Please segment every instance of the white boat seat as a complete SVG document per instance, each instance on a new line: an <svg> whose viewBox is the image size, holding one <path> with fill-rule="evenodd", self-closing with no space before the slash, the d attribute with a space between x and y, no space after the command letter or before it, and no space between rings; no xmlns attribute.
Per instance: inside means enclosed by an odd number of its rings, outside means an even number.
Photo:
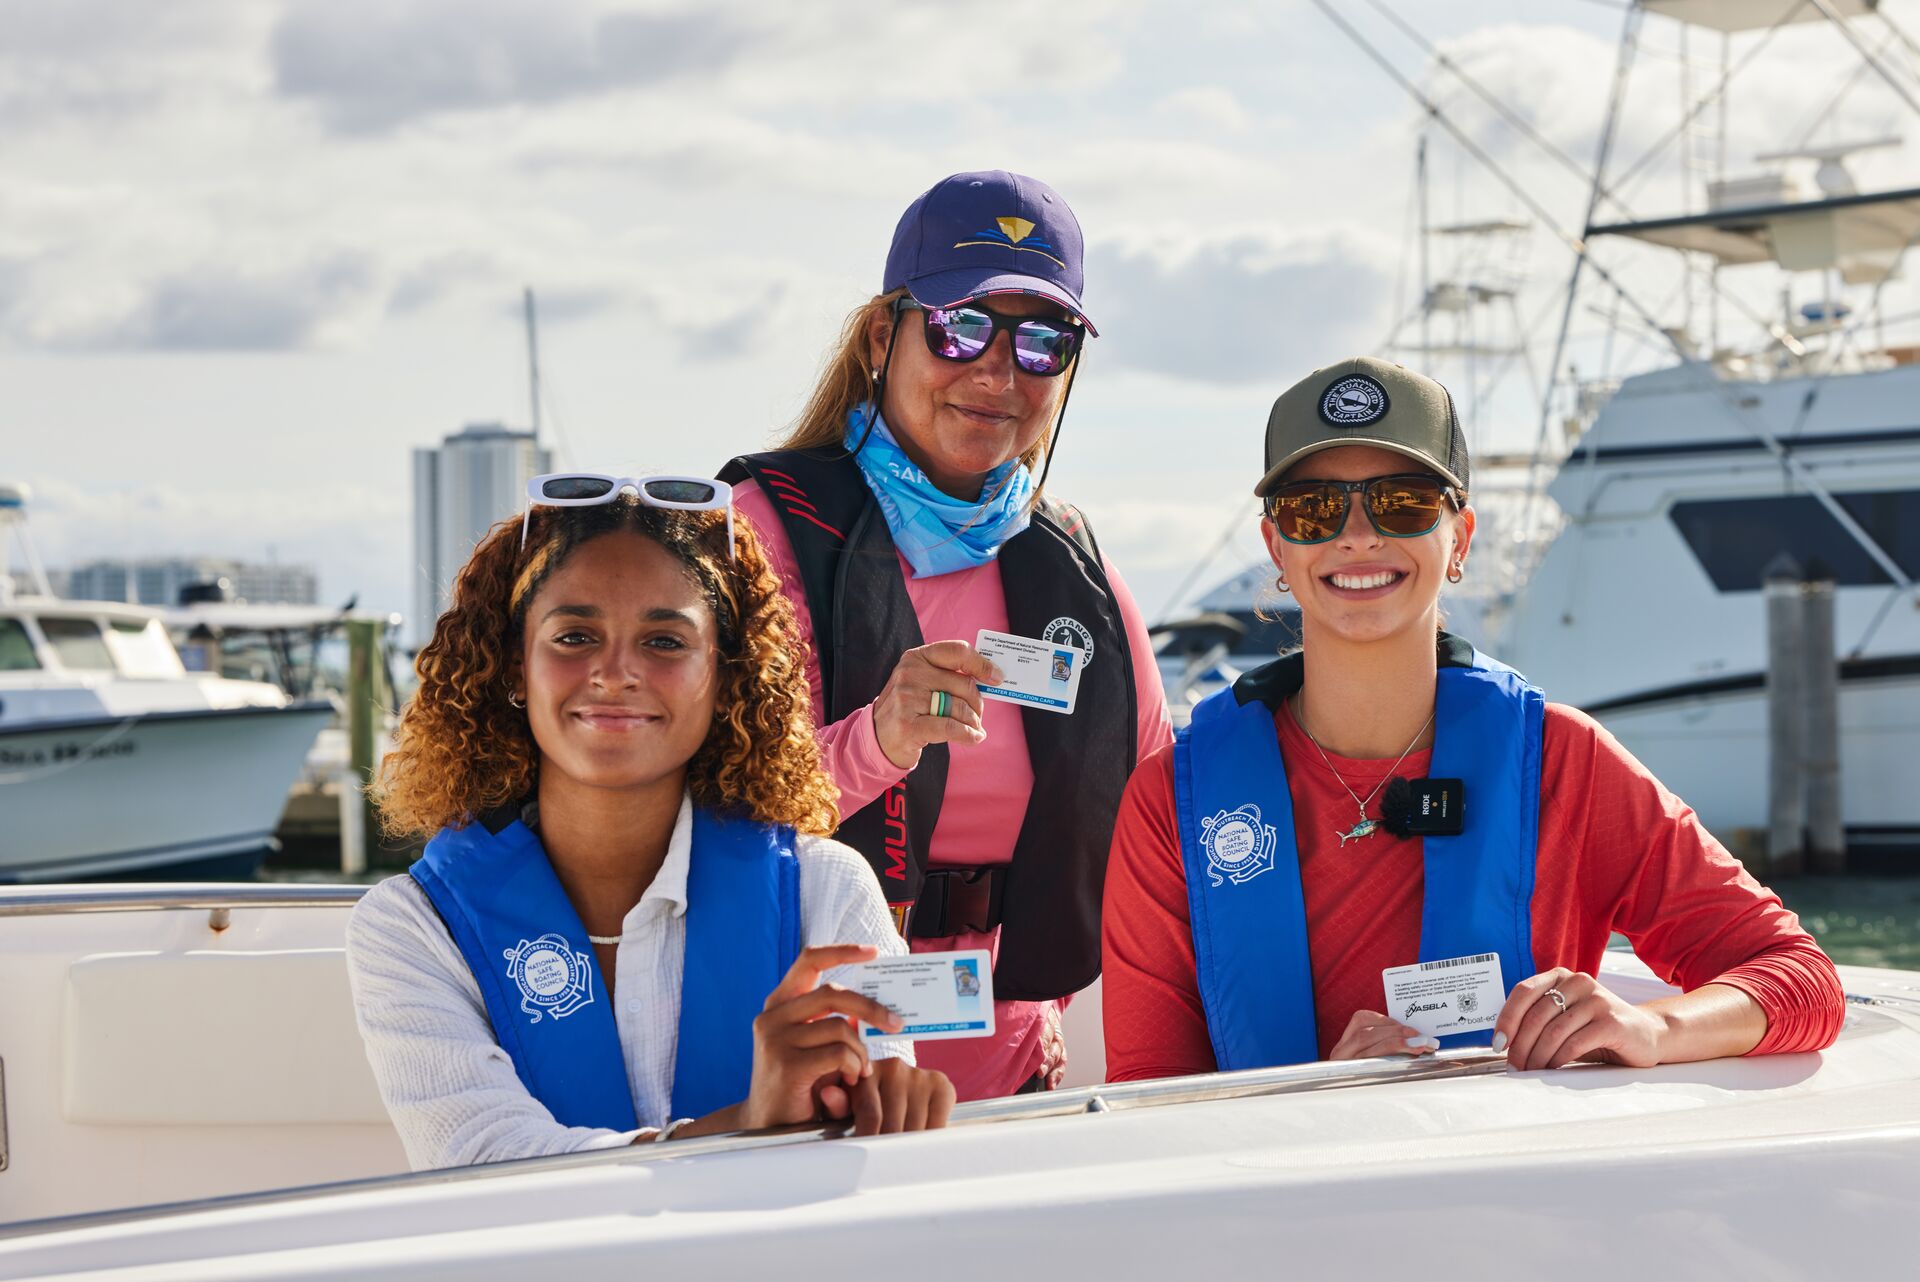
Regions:
<svg viewBox="0 0 1920 1282"><path fill-rule="evenodd" d="M97 1124L306 1124L385 1123L387 1119L355 1023L343 949L150 952L91 955L69 967L64 1018L63 1112L67 1122Z"/></svg>

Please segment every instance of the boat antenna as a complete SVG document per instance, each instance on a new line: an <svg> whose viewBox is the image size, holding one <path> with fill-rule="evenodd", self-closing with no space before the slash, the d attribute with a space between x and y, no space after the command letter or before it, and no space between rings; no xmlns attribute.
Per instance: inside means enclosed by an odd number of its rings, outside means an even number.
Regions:
<svg viewBox="0 0 1920 1282"><path fill-rule="evenodd" d="M1431 352L1430 326L1432 307L1429 255L1430 228L1427 132L1423 129L1418 141L1416 171L1419 212L1419 290L1420 339L1423 355Z"/></svg>
<svg viewBox="0 0 1920 1282"><path fill-rule="evenodd" d="M536 306L534 293L528 285L523 288L524 314L529 374L529 389L532 431L537 446L541 429L541 402L537 334Z"/></svg>
<svg viewBox="0 0 1920 1282"><path fill-rule="evenodd" d="M1897 79L1866 45L1859 35L1827 0L1809 0L1807 1L1834 25L1867 65L1916 113L1920 115L1920 102L1906 86Z"/></svg>

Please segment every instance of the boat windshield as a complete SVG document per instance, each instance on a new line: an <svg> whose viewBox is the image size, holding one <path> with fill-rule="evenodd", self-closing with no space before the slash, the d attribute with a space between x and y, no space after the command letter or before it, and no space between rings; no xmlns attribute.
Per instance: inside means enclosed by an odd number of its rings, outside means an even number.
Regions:
<svg viewBox="0 0 1920 1282"><path fill-rule="evenodd" d="M13 619L0 618L0 671L37 670L40 666L31 641L21 623Z"/></svg>
<svg viewBox="0 0 1920 1282"><path fill-rule="evenodd" d="M115 671L115 666L112 655L103 639L99 623L93 619L81 617L43 617L39 620L41 630L57 656L61 666L73 671Z"/></svg>

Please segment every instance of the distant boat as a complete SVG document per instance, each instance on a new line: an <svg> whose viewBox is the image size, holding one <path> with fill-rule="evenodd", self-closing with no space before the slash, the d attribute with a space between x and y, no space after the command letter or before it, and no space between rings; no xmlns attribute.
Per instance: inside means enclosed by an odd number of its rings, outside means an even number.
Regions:
<svg viewBox="0 0 1920 1282"><path fill-rule="evenodd" d="M276 685L187 672L156 610L122 603L54 599L30 554L39 592L16 596L10 576L0 573L0 881L53 881L142 871L165 875L247 876L270 848L288 790L335 708L328 700L292 700ZM16 527L24 542L25 490L0 486L0 522Z"/></svg>

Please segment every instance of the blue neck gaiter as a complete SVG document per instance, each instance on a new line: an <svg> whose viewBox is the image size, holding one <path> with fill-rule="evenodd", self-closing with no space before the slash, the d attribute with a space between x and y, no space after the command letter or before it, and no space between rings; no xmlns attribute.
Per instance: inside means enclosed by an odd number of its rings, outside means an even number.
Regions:
<svg viewBox="0 0 1920 1282"><path fill-rule="evenodd" d="M982 502L967 502L944 493L918 468L895 440L875 406L868 402L849 411L846 438L848 450L861 446L854 457L885 518L894 543L912 567L915 580L980 566L993 559L1005 542L1027 529L1033 484L1030 470L1016 458L992 470L984 480ZM873 416L872 432L866 433L869 415Z"/></svg>

